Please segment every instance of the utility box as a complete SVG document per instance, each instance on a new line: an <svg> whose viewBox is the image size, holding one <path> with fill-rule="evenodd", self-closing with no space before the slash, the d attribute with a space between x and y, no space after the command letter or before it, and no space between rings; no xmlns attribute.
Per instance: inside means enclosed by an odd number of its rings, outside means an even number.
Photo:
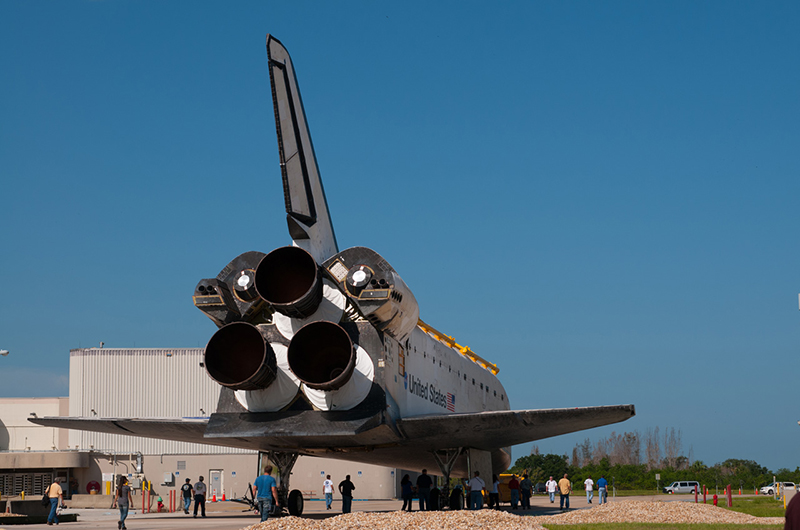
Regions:
<svg viewBox="0 0 800 530"><path fill-rule="evenodd" d="M163 476L163 480L162 485L167 486L174 486L174 476L172 472L165 472Z"/></svg>

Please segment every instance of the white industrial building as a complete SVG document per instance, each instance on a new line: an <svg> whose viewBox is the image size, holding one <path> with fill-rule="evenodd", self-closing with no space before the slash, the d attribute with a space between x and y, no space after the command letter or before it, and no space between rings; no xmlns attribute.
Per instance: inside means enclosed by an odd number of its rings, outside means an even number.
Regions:
<svg viewBox="0 0 800 530"><path fill-rule="evenodd" d="M100 494L110 492L115 474L127 474L135 487L148 480L157 494L165 495L167 491L179 487L188 477L194 482L203 474L209 487L209 496L241 497L258 474L258 452L200 444L43 427L26 421L31 415L118 418L205 418L215 411L221 387L208 377L202 365L203 349L111 349L93 348L70 350L69 398L0 398L0 494L17 495L23 490L29 495L40 495L55 475L71 486L68 491L86 495L93 487ZM321 498L324 475L330 474L336 483L349 474L356 485L357 498L384 499L397 497L398 470L379 466L301 456L292 471L291 488L303 491L306 498Z"/></svg>

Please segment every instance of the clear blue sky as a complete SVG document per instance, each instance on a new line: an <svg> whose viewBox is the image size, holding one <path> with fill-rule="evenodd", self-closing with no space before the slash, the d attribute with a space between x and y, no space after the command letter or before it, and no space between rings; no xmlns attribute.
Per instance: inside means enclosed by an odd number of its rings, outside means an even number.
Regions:
<svg viewBox="0 0 800 530"><path fill-rule="evenodd" d="M270 2L8 1L0 3L0 271L4 280L0 314L0 347L13 353L0 360L0 396L66 395L69 349L81 347L202 347L216 328L190 301L197 279L214 276L232 257L246 250L268 251L288 243L264 43L268 31L285 43L294 60L340 246L372 246L399 271L420 302L422 318L498 365L513 408L542 408L634 403L639 415L624 424L540 442L544 452L569 453L576 442L625 430L674 427L682 431L684 448L709 465L727 458L751 458L773 469L799 465L800 275L800 5L796 2ZM515 448L514 458L528 454L530 444Z"/></svg>

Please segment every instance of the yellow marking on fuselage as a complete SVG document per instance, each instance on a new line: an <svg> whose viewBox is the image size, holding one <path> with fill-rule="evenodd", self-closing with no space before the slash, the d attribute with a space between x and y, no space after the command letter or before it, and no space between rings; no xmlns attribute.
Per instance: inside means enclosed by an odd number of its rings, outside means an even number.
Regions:
<svg viewBox="0 0 800 530"><path fill-rule="evenodd" d="M444 334L437 330L420 319L418 319L418 326L425 332L431 335L439 341L456 350L464 356L495 375L499 372L499 368L494 364L487 361L472 351L469 347L459 345L454 338Z"/></svg>

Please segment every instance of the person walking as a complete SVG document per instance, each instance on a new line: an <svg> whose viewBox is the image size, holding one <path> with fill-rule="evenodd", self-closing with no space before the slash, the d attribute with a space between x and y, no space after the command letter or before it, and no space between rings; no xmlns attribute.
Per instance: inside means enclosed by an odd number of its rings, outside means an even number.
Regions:
<svg viewBox="0 0 800 530"><path fill-rule="evenodd" d="M352 503L353 498L352 496L352 492L355 488L354 484L350 481L350 475L346 475L346 479L339 483L338 488L339 491L342 496L342 514L351 513Z"/></svg>
<svg viewBox="0 0 800 530"><path fill-rule="evenodd" d="M194 493L194 490L191 484L191 478L186 478L184 483L181 487L181 491L184 509L184 514L189 514L189 510Z"/></svg>
<svg viewBox="0 0 800 530"><path fill-rule="evenodd" d="M131 488L128 486L126 477L120 477L119 484L115 493L115 498L111 508L118 507L120 512L120 519L118 523L118 529L126 530L125 521L127 517L130 507L133 503L131 493Z"/></svg>
<svg viewBox="0 0 800 530"><path fill-rule="evenodd" d="M411 480L409 474L405 474L401 481L401 495L404 502L401 511L406 511L410 512L413 511L413 488Z"/></svg>
<svg viewBox="0 0 800 530"><path fill-rule="evenodd" d="M50 501L50 509L47 521L47 525L59 524L57 513L58 507L63 503L63 491L57 478L55 479L46 490L45 493L48 497Z"/></svg>
<svg viewBox="0 0 800 530"><path fill-rule="evenodd" d="M484 481L478 476L480 475L479 471L474 471L474 477L470 480L468 485L470 490L470 509L475 510L483 509L483 495L482 491L486 486Z"/></svg>
<svg viewBox="0 0 800 530"><path fill-rule="evenodd" d="M567 474L565 473L563 478L559 480L558 484L560 495L560 509L563 510L565 509L565 503L567 511L569 508L569 496L572 490L572 487Z"/></svg>
<svg viewBox="0 0 800 530"><path fill-rule="evenodd" d="M598 487L598 491L599 503L601 505L608 502L607 499L607 489L608 483L602 474L597 483Z"/></svg>
<svg viewBox="0 0 800 530"><path fill-rule="evenodd" d="M557 489L557 483L551 475L545 486L550 498L550 503L554 503L555 494Z"/></svg>
<svg viewBox="0 0 800 530"><path fill-rule="evenodd" d="M527 474L523 474L523 479L520 483L520 489L521 501L522 509L528 510L531 509L530 500L532 493L533 486L529 479Z"/></svg>
<svg viewBox="0 0 800 530"><path fill-rule="evenodd" d="M520 494L520 482L514 474L508 484L508 487L510 491L510 501L512 510L516 510L518 506L519 502Z"/></svg>
<svg viewBox="0 0 800 530"><path fill-rule="evenodd" d="M331 475L327 475L326 479L323 483L323 492L325 497L326 503L326 510L332 510L333 487L333 483L331 479Z"/></svg>
<svg viewBox="0 0 800 530"><path fill-rule="evenodd" d="M254 483L254 495L260 511L261 517L261 522L266 521L274 503L275 507L279 506L276 481L271 475L273 469L273 465L267 464L263 470L263 474L258 477Z"/></svg>
<svg viewBox="0 0 800 530"><path fill-rule="evenodd" d="M419 502L419 510L422 511L430 510L430 493L433 482L426 469L422 469L422 473L417 479L416 483Z"/></svg>
<svg viewBox="0 0 800 530"><path fill-rule="evenodd" d="M195 503L193 515L196 519L198 512L198 508L200 508L202 517L206 517L205 510L205 503L207 488L204 482L204 477L200 475L198 482L194 486L194 497Z"/></svg>
<svg viewBox="0 0 800 530"><path fill-rule="evenodd" d="M584 482L587 499L588 504L592 504L592 500L594 495L593 487L594 483L589 475Z"/></svg>
<svg viewBox="0 0 800 530"><path fill-rule="evenodd" d="M490 507L496 510L500 510L499 489L498 490L500 482L497 475L493 475L492 480L492 486L489 493L490 503Z"/></svg>

